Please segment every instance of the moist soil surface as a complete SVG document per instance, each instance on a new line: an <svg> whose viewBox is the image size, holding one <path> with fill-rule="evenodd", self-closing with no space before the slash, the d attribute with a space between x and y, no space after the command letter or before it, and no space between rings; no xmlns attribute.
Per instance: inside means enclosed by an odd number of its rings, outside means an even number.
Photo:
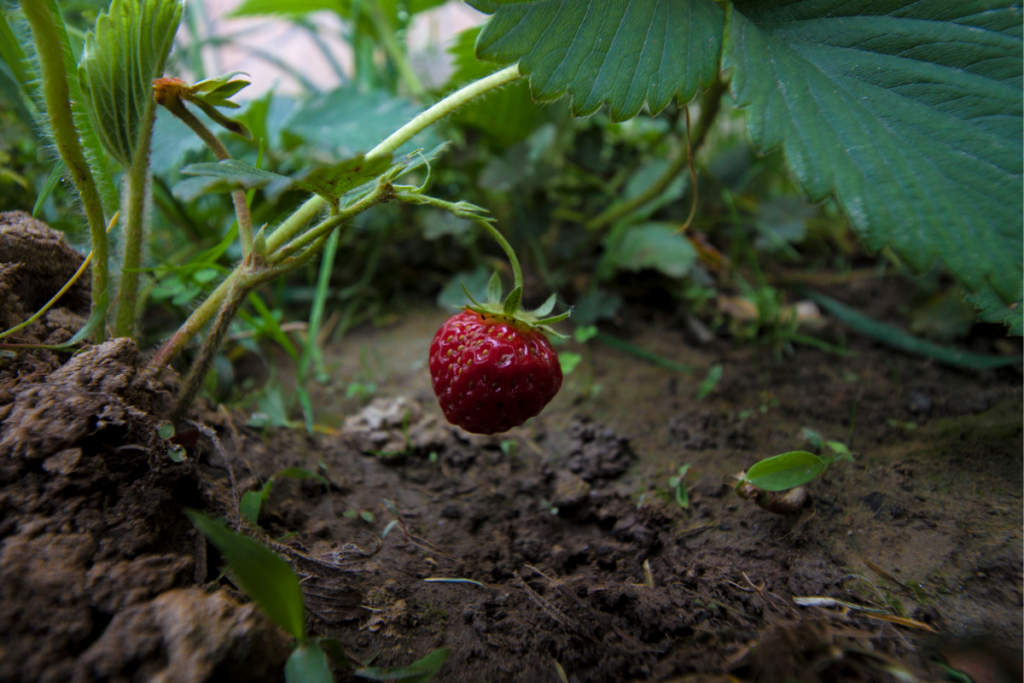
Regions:
<svg viewBox="0 0 1024 683"><path fill-rule="evenodd" d="M221 573L222 561L181 512L201 508L266 541L290 561L302 579L312 633L339 639L351 657L383 666L407 664L436 648L450 647L451 655L435 679L442 682L783 681L952 681L949 666L977 683L1022 680L1022 395L1020 370L957 371L849 336L850 358L800 346L789 356L724 339L692 347L679 324L655 315L629 322L631 343L702 370L695 376L671 372L593 341L582 350L584 358L543 415L503 436L477 437L446 425L432 396L425 361L430 340L445 314L426 307L386 327L356 331L324 352L333 383L312 387L319 431L248 426L251 413L200 403L171 440L158 436L178 380L143 376L144 358L129 340L115 340L76 354L22 350L2 357L0 380L0 681L187 681L282 680L290 643ZM804 427L848 445L853 460L837 462L807 488L807 503L789 515L777 515L735 495L733 476L765 457L806 447ZM3 328L50 297L36 275L0 262L0 286L11 305L2 317ZM877 317L895 319L903 296L894 280L840 287L829 293ZM11 341L59 343L88 316L87 298L80 297ZM237 500L288 466L315 471L329 482L277 478L256 530L238 519ZM369 405L344 395L353 377L379 386ZM724 378L704 401L696 398L706 368L717 362ZM682 507L668 481L686 463L688 507ZM975 339L979 350L1020 352L1018 341Z"/></svg>

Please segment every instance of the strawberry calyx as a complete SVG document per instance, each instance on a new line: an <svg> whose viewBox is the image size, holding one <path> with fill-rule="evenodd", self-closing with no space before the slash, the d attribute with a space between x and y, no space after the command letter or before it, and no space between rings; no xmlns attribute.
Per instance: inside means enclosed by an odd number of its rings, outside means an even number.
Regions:
<svg viewBox="0 0 1024 683"><path fill-rule="evenodd" d="M522 294L522 286L517 284L503 300L501 280L496 271L488 282L487 303L480 303L473 297L462 282L462 289L470 303L463 308L476 312L485 318L494 318L528 330L539 330L554 337L563 339L568 337L556 331L549 326L567 319L571 315L572 309L557 315L550 315L556 303L556 295L552 294L544 303L532 311L521 310Z"/></svg>

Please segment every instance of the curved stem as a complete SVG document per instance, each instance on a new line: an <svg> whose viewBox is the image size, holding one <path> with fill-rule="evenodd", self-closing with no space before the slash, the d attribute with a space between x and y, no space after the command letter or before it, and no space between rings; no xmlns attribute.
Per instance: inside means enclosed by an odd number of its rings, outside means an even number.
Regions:
<svg viewBox="0 0 1024 683"><path fill-rule="evenodd" d="M418 115L367 153L365 158L372 158L393 152L418 133L471 100L492 90L506 85L522 76L517 64L501 70L487 77L471 83L439 101Z"/></svg>
<svg viewBox="0 0 1024 683"><path fill-rule="evenodd" d="M506 254L513 270L514 278L514 282L513 289L523 286L523 280L521 268L517 257L511 246L505 238L489 221L479 219L475 221L478 225L486 230L491 237L497 241Z"/></svg>
<svg viewBox="0 0 1024 683"><path fill-rule="evenodd" d="M659 196L683 169L687 168L691 158L703 144L714 120L720 110L721 98L727 89L727 83L717 76L716 79L705 93L702 103L702 109L689 150L683 148L658 179L642 193L632 199L610 207L587 223L587 230L597 231L610 225L633 212Z"/></svg>
<svg viewBox="0 0 1024 683"><path fill-rule="evenodd" d="M230 153L216 135L211 131L193 114L189 110L181 100L174 98L163 104L168 111L181 120L193 130L214 154L218 161L231 159ZM246 200L246 192L240 189L230 192L239 226L239 233L242 251L242 260L245 265L250 262L253 238L251 217Z"/></svg>
<svg viewBox="0 0 1024 683"><path fill-rule="evenodd" d="M33 32L42 74L42 89L52 133L59 152L68 168L82 201L88 223L95 260L92 275L92 305L95 312L102 295L108 290L108 254L103 205L91 169L85 156L73 115L69 85L69 75L66 69L65 52L59 27L48 3L37 0L22 0L21 6ZM95 337L98 343L105 339L105 325L98 325Z"/></svg>
<svg viewBox="0 0 1024 683"><path fill-rule="evenodd" d="M212 329L183 383L181 391L172 413L172 419L180 419L188 410L213 361L215 355L229 327L232 320L244 301L251 288L243 276L233 283L226 299L220 307Z"/></svg>

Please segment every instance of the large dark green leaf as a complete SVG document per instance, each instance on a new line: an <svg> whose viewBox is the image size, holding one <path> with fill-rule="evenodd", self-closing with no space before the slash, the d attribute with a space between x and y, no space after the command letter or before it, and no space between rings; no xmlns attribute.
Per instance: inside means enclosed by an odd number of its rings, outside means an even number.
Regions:
<svg viewBox="0 0 1024 683"><path fill-rule="evenodd" d="M141 130L154 106L151 95L153 79L161 75L182 15L184 0L113 0L107 13L100 15L93 30L88 34L79 67L79 78L89 106L89 115L104 146L123 166L129 166L138 145Z"/></svg>
<svg viewBox="0 0 1024 683"><path fill-rule="evenodd" d="M940 258L972 291L984 292L993 287L1007 303L1022 299L1022 72L1021 10L1019 2L911 2L907 0L794 2L785 0L739 0L728 18L722 68L731 70L733 99L747 110L750 135L762 150L782 145L792 168L812 200L835 195L866 244L875 249L888 245L915 268L924 269Z"/></svg>
<svg viewBox="0 0 1024 683"><path fill-rule="evenodd" d="M646 101L653 112L661 111L675 96L684 101L691 100L701 86L709 85L717 73L722 39L723 13L713 0L545 0L504 3L474 0L469 3L482 10L495 12L477 39L477 54L480 58L503 63L518 62L522 73L531 75L531 85L535 98L548 101L569 94L574 115L585 115L595 111L604 103L608 103L613 120L624 120L636 115Z"/></svg>
<svg viewBox="0 0 1024 683"><path fill-rule="evenodd" d="M303 597L296 574L285 560L257 541L234 532L199 512L188 510L186 514L196 527L220 552L227 562L238 585L266 614L272 621L302 643L305 639L305 618Z"/></svg>

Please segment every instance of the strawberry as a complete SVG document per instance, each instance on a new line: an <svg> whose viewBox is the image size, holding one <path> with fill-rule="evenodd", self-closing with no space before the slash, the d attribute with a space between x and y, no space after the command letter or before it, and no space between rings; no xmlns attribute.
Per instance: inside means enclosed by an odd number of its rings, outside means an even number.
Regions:
<svg viewBox="0 0 1024 683"><path fill-rule="evenodd" d="M429 364L434 392L448 421L472 433L492 434L506 431L539 414L560 389L563 378L558 356L543 332L554 333L546 325L564 319L568 313L545 319L554 304L554 295L532 314L518 311L522 288L515 288L502 305L495 300L500 296L500 284L494 277L489 288L490 305L482 305L470 299L474 305L448 319L436 334L430 346Z"/></svg>

